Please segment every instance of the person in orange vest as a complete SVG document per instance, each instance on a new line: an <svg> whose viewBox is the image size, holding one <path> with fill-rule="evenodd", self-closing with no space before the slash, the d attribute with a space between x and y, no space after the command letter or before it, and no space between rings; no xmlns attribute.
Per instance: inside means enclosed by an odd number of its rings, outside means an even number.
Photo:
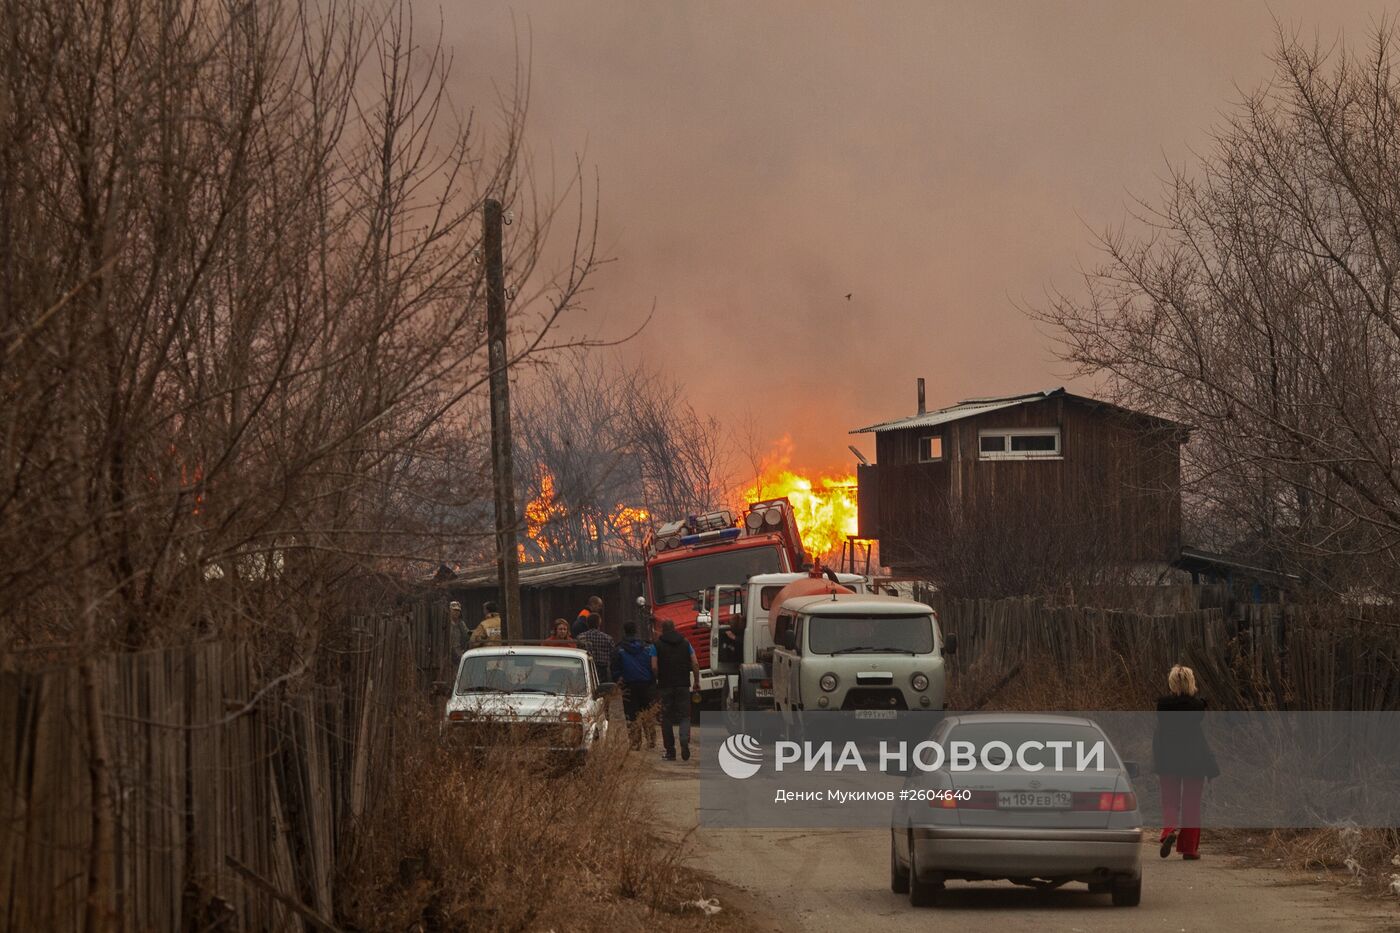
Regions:
<svg viewBox="0 0 1400 933"><path fill-rule="evenodd" d="M601 616L603 608L603 600L595 595L588 599L586 608L581 611L574 622L571 629L571 635L576 638L593 627L593 616Z"/></svg>

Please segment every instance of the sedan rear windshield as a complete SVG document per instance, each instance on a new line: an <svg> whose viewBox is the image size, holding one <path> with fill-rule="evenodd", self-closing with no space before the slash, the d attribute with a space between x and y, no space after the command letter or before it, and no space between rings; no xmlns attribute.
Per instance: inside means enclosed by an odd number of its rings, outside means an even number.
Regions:
<svg viewBox="0 0 1400 933"><path fill-rule="evenodd" d="M1054 741L1072 742L1064 760L1073 761L1079 744L1087 748L1103 741L1105 749L1104 761L1105 767L1114 769L1122 767L1105 735L1095 726L1050 722L961 723L952 729L945 742L971 742L979 749L993 741L1005 742L1014 752L1027 742L1048 743ZM1055 764L1055 750L1049 747L1042 749L1029 748L1025 754L1026 762L1053 768Z"/></svg>
<svg viewBox="0 0 1400 933"><path fill-rule="evenodd" d="M660 605L693 598L701 591L710 590L721 584L742 584L755 574L778 572L783 570L780 553L776 547L751 547L694 556L655 564L650 571L654 603Z"/></svg>
<svg viewBox="0 0 1400 933"><path fill-rule="evenodd" d="M457 680L456 693L528 693L573 696L584 696L587 692L587 681L583 660L576 657L514 654L510 655L481 655L467 658L463 664Z"/></svg>
<svg viewBox="0 0 1400 933"><path fill-rule="evenodd" d="M817 654L897 653L914 654L928 654L934 650L933 620L927 615L890 615L850 617L821 615L808 617L808 643L810 652Z"/></svg>

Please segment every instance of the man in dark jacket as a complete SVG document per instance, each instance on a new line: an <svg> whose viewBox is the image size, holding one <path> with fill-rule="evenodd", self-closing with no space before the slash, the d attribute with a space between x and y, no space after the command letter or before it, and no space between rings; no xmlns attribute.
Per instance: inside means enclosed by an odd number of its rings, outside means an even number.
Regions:
<svg viewBox="0 0 1400 933"><path fill-rule="evenodd" d="M618 645L613 658L613 675L623 690L623 708L628 727L631 747L638 750L641 746L641 737L645 734L647 748L655 748L655 734L649 717L640 723L637 717L654 705L655 677L652 661L656 654L655 647L637 639L637 625L628 621L623 628L624 638Z"/></svg>
<svg viewBox="0 0 1400 933"><path fill-rule="evenodd" d="M589 598L587 602L587 607L580 611L571 627L571 633L576 639L584 632L594 627L594 621L601 623L601 616L603 608L603 600L596 595Z"/></svg>
<svg viewBox="0 0 1400 933"><path fill-rule="evenodd" d="M673 621L665 620L662 626L662 632L655 645L656 655L651 659L656 678L662 717L662 732L665 751L662 759L672 761L676 760L676 746L675 729L679 726L681 758L688 761L690 755L690 711L689 707L690 691L700 689L699 667L693 647L676 629Z"/></svg>

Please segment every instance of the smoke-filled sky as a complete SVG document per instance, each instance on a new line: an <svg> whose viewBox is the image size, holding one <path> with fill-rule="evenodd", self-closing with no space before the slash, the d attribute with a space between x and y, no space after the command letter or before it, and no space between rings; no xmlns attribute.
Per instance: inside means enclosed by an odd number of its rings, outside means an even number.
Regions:
<svg viewBox="0 0 1400 933"><path fill-rule="evenodd" d="M926 376L931 408L973 397L1065 385L1067 367L1055 359L1053 342L1018 307L1040 305L1051 287L1074 293L1080 267L1095 264L1094 233L1122 221L1132 195L1153 196L1166 165L1186 161L1241 92L1268 79L1277 26L1332 42L1364 43L1372 24L1393 12L1377 2L1146 2L885 3L446 0L444 40L455 55L451 92L460 105L489 104L491 82L509 83L518 43L532 58L528 140L537 163L568 169L579 155L600 182L601 245L615 261L594 280L587 318L575 324L605 336L629 332L655 304L655 319L622 353L658 362L684 382L696 407L740 428L749 418L766 439L791 435L798 467L851 469L847 442L872 450L868 436L848 437L848 429L914 412L916 376Z"/></svg>

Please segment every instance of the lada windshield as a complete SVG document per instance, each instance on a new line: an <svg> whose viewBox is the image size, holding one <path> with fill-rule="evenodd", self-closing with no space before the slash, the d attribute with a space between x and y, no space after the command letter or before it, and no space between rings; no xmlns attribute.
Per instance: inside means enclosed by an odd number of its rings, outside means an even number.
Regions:
<svg viewBox="0 0 1400 933"><path fill-rule="evenodd" d="M581 696L586 693L587 681L582 659L575 657L520 654L470 656L462 666L456 686L456 693L528 693L573 696Z"/></svg>

